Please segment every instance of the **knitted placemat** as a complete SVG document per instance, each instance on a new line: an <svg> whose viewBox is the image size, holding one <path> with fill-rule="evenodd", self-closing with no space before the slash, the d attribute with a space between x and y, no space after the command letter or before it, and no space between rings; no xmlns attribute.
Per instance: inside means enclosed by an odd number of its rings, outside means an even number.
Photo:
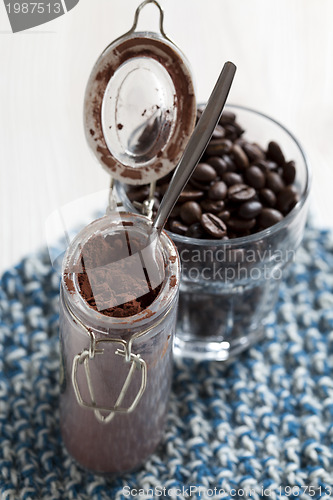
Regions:
<svg viewBox="0 0 333 500"><path fill-rule="evenodd" d="M85 472L68 455L61 441L58 418L58 300L59 280L49 263L46 253L24 259L18 266L5 272L0 283L0 498L13 500L66 499L92 500L134 498L298 498L331 498L333 482L333 243L331 233L307 228L303 244L292 267L287 283L282 285L279 299L264 340L227 365L217 362L194 363L177 360L167 425L164 439L156 453L137 472L112 479Z"/></svg>

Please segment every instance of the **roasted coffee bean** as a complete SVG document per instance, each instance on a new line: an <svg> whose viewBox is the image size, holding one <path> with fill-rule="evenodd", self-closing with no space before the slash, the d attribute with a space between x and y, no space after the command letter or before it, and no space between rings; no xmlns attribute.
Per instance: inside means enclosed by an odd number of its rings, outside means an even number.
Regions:
<svg viewBox="0 0 333 500"><path fill-rule="evenodd" d="M239 203L251 200L256 196L256 192L255 189L247 185L241 183L239 184L235 184L228 189L228 196L229 200Z"/></svg>
<svg viewBox="0 0 333 500"><path fill-rule="evenodd" d="M232 153L235 162L239 169L243 170L249 167L249 160L247 156L240 145L236 144L235 143L231 150L231 155Z"/></svg>
<svg viewBox="0 0 333 500"><path fill-rule="evenodd" d="M255 163L256 167L257 166L261 169L263 173L266 173L270 171L276 171L278 167L277 163L267 160L260 160Z"/></svg>
<svg viewBox="0 0 333 500"><path fill-rule="evenodd" d="M208 198L212 200L222 200L226 197L227 191L227 185L222 181L218 181L211 185L211 186L208 192Z"/></svg>
<svg viewBox="0 0 333 500"><path fill-rule="evenodd" d="M267 188L272 190L276 194L284 188L284 183L280 175L276 172L269 172L266 177L266 186Z"/></svg>
<svg viewBox="0 0 333 500"><path fill-rule="evenodd" d="M170 230L175 233L181 235L185 235L188 229L188 226L177 220L172 219L169 223Z"/></svg>
<svg viewBox="0 0 333 500"><path fill-rule="evenodd" d="M180 216L183 222L190 225L196 222L200 221L201 216L202 214L202 210L200 206L197 202L193 201L189 201L184 203L181 207L180 212Z"/></svg>
<svg viewBox="0 0 333 500"><path fill-rule="evenodd" d="M253 200L252 201L248 201L240 205L238 212L239 216L245 219L251 219L257 217L260 213L262 209L262 205L259 201Z"/></svg>
<svg viewBox="0 0 333 500"><path fill-rule="evenodd" d="M201 224L204 230L211 236L215 238L221 238L226 235L227 229L226 225L223 221L213 214L209 213L206 213L201 216Z"/></svg>
<svg viewBox="0 0 333 500"><path fill-rule="evenodd" d="M148 198L149 194L149 186L141 186L138 188L130 188L127 192L128 199L132 202L135 201L141 203Z"/></svg>
<svg viewBox="0 0 333 500"><path fill-rule="evenodd" d="M274 207L276 204L276 196L274 193L274 192L267 188L263 188L265 189L261 189L259 193L259 198L262 203L268 207Z"/></svg>
<svg viewBox="0 0 333 500"><path fill-rule="evenodd" d="M188 201L194 201L198 200L202 198L204 194L204 191L200 190L192 189L190 187L186 187L182 192L179 198L179 202L182 203Z"/></svg>
<svg viewBox="0 0 333 500"><path fill-rule="evenodd" d="M282 166L285 162L285 160L284 156L280 147L275 141L271 141L268 145L267 157L271 159L278 164Z"/></svg>
<svg viewBox="0 0 333 500"><path fill-rule="evenodd" d="M219 155L221 155L229 152L232 146L232 142L228 139L214 140L212 139L208 145L206 150L206 154L210 156Z"/></svg>
<svg viewBox="0 0 333 500"><path fill-rule="evenodd" d="M236 217L232 217L227 221L227 226L231 229L236 232L243 232L243 231L252 229L255 225L256 223L256 219L244 219Z"/></svg>
<svg viewBox="0 0 333 500"><path fill-rule="evenodd" d="M203 211L208 212L215 214L216 214L224 209L224 205L225 205L223 200L215 200L217 201L211 200L202 200L200 203L201 207Z"/></svg>
<svg viewBox="0 0 333 500"><path fill-rule="evenodd" d="M207 163L199 163L195 169L192 175L192 178L197 181L208 182L210 182L214 180L217 176L216 170L210 165Z"/></svg>
<svg viewBox="0 0 333 500"><path fill-rule="evenodd" d="M190 186L201 191L208 191L211 183L205 183L201 181L198 181L192 178L191 177L188 184L189 188Z"/></svg>
<svg viewBox="0 0 333 500"><path fill-rule="evenodd" d="M219 140L224 138L225 136L225 132L224 128L220 125L218 124L215 128L213 134L212 133L212 138L213 140L217 139Z"/></svg>
<svg viewBox="0 0 333 500"><path fill-rule="evenodd" d="M244 133L244 129L236 122L232 123L229 123L223 126L226 134L226 138L228 138L233 141L234 141L238 138Z"/></svg>
<svg viewBox="0 0 333 500"><path fill-rule="evenodd" d="M243 147L246 143L245 139L243 138L245 137L240 136L242 137L238 137L235 141L234 144L236 144L243 148Z"/></svg>
<svg viewBox="0 0 333 500"><path fill-rule="evenodd" d="M180 210L181 206L177 204L173 207L173 208L171 212L169 217L172 218L176 218L180 216Z"/></svg>
<svg viewBox="0 0 333 500"><path fill-rule="evenodd" d="M256 189L260 189L264 187L265 185L266 179L264 174L261 169L257 166L256 167L255 165L248 168L245 173L245 177L248 184L250 186Z"/></svg>
<svg viewBox="0 0 333 500"><path fill-rule="evenodd" d="M221 177L227 170L228 163L221 157L219 156L212 156L207 158L206 162L214 168L217 174L217 175Z"/></svg>
<svg viewBox="0 0 333 500"><path fill-rule="evenodd" d="M249 143L245 141L244 140L244 144L242 144L242 148L245 152L250 161L253 162L263 160L265 159L265 155L264 151L260 148L260 146L254 143Z"/></svg>
<svg viewBox="0 0 333 500"><path fill-rule="evenodd" d="M290 185L281 190L277 197L277 201L276 205L277 209L281 211L284 215L285 214L289 213L291 209L295 206L298 200L298 193L296 189L293 185Z"/></svg>
<svg viewBox="0 0 333 500"><path fill-rule="evenodd" d="M261 213L258 219L260 226L264 229L274 225L282 220L283 220L283 216L281 212L275 209L271 208L263 208Z"/></svg>
<svg viewBox="0 0 333 500"><path fill-rule="evenodd" d="M159 190L160 193L163 197L166 192L169 186L169 183L164 183L160 185Z"/></svg>
<svg viewBox="0 0 333 500"><path fill-rule="evenodd" d="M185 236L195 238L202 238L205 236L205 232L202 227L200 222L199 222L191 225L188 229L185 234Z"/></svg>
<svg viewBox="0 0 333 500"><path fill-rule="evenodd" d="M283 167L282 177L287 185L291 184L295 181L296 173L295 162L293 161L289 161L291 162L287 162Z"/></svg>
<svg viewBox="0 0 333 500"><path fill-rule="evenodd" d="M238 168L236 164L233 159L228 155L226 154L221 157L223 158L227 165L227 172L237 172L238 170Z"/></svg>
<svg viewBox="0 0 333 500"><path fill-rule="evenodd" d="M236 116L233 112L226 110L224 110L219 121L220 124L223 125L227 123L231 123L235 122L236 118Z"/></svg>
<svg viewBox="0 0 333 500"><path fill-rule="evenodd" d="M224 210L220 212L216 215L224 222L227 222L229 220L231 216L230 211L226 210Z"/></svg>
<svg viewBox="0 0 333 500"><path fill-rule="evenodd" d="M243 182L243 178L241 175L234 172L227 172L221 176L222 180L227 186L231 186L235 184L239 184Z"/></svg>

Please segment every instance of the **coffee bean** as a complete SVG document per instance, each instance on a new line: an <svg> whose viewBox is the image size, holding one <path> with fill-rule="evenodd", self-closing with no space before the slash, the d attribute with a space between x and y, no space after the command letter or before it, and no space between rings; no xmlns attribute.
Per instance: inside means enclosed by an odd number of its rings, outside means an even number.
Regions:
<svg viewBox="0 0 333 500"><path fill-rule="evenodd" d="M246 169L249 165L249 160L247 156L243 150L240 145L236 144L235 143L231 150L234 160L237 166L242 170Z"/></svg>
<svg viewBox="0 0 333 500"><path fill-rule="evenodd" d="M230 150L230 141L227 139L212 139L209 143L206 149L206 154L210 156L220 155ZM231 145L232 147L232 142Z"/></svg>
<svg viewBox="0 0 333 500"><path fill-rule="evenodd" d="M199 190L200 191L208 191L211 183L205 183L201 181L198 181L194 179L191 177L188 184L189 188L191 186L194 188Z"/></svg>
<svg viewBox="0 0 333 500"><path fill-rule="evenodd" d="M248 230L252 229L255 225L256 223L256 219L248 219L248 220L240 218L235 217L231 217L227 222L227 226L231 229L236 232L243 232L244 230Z"/></svg>
<svg viewBox="0 0 333 500"><path fill-rule="evenodd" d="M169 217L172 218L176 218L180 216L180 207L181 209L180 205L176 204L173 208L171 212Z"/></svg>
<svg viewBox="0 0 333 500"><path fill-rule="evenodd" d="M268 207L274 207L276 204L276 196L274 193L274 192L267 188L263 188L265 189L261 189L259 193L259 197L262 203Z"/></svg>
<svg viewBox="0 0 333 500"><path fill-rule="evenodd" d="M228 138L233 141L234 141L238 138L244 133L244 129L236 122L233 123L229 123L223 126L226 134L226 138Z"/></svg>
<svg viewBox="0 0 333 500"><path fill-rule="evenodd" d="M216 215L224 222L227 222L230 218L231 216L230 211L226 210L220 212Z"/></svg>
<svg viewBox="0 0 333 500"><path fill-rule="evenodd" d="M205 233L202 227L200 222L199 222L191 225L188 229L185 234L185 236L195 238L203 238L205 235Z"/></svg>
<svg viewBox="0 0 333 500"><path fill-rule="evenodd" d="M159 192L163 197L166 192L169 186L169 183L164 183L159 186ZM147 185L148 189L150 188Z"/></svg>
<svg viewBox="0 0 333 500"><path fill-rule="evenodd" d="M170 230L175 233L181 235L185 235L188 229L188 226L177 220L171 220L169 224Z"/></svg>
<svg viewBox="0 0 333 500"><path fill-rule="evenodd" d="M283 170L282 175L284 180L287 185L291 184L295 181L296 173L295 162L293 161L289 161L291 162L287 162L283 167Z"/></svg>
<svg viewBox="0 0 333 500"><path fill-rule="evenodd" d="M265 159L265 155L264 151L260 148L260 146L254 143L249 143L245 141L244 140L244 145L243 143L242 148L245 152L250 161L253 162L263 160Z"/></svg>
<svg viewBox="0 0 333 500"><path fill-rule="evenodd" d="M277 163L270 161L266 159L267 160L262 160L256 161L255 165L259 167L265 175L268 171L276 171L278 167Z"/></svg>
<svg viewBox="0 0 333 500"><path fill-rule="evenodd" d="M227 188L226 184L222 181L218 181L211 185L211 186L208 192L208 198L212 200L223 200L226 196L227 192Z"/></svg>
<svg viewBox="0 0 333 500"><path fill-rule="evenodd" d="M129 199L131 202L136 201L140 203L141 203L148 198L149 194L149 186L141 186L143 187L135 188L131 188L127 191L127 195Z"/></svg>
<svg viewBox="0 0 333 500"><path fill-rule="evenodd" d="M266 181L265 176L261 169L257 166L256 167L255 165L248 168L245 173L245 177L248 184L250 186L256 189L260 189L264 187Z"/></svg>
<svg viewBox="0 0 333 500"><path fill-rule="evenodd" d="M276 172L270 172L267 174L266 181L266 187L271 190L275 193L277 193L283 189L285 185L280 175Z"/></svg>
<svg viewBox="0 0 333 500"><path fill-rule="evenodd" d="M221 116L219 123L222 125L226 124L227 123L231 123L235 122L236 118L236 116L233 112L226 110L224 110Z"/></svg>
<svg viewBox="0 0 333 500"><path fill-rule="evenodd" d="M267 156L278 164L282 166L285 162L285 160L284 156L280 147L275 141L271 141L268 145L268 147Z"/></svg>
<svg viewBox="0 0 333 500"><path fill-rule="evenodd" d="M215 238L221 238L226 234L227 228L224 222L216 216L210 213L206 213L201 216L201 224L204 230L211 236Z"/></svg>
<svg viewBox="0 0 333 500"><path fill-rule="evenodd" d="M239 203L251 200L256 196L256 192L255 189L249 186L239 183L241 184L235 184L228 188L228 196L229 200Z"/></svg>
<svg viewBox="0 0 333 500"><path fill-rule="evenodd" d="M281 212L275 209L271 208L263 208L261 213L258 219L260 226L264 229L274 225L282 220L283 220L283 216Z"/></svg>
<svg viewBox="0 0 333 500"><path fill-rule="evenodd" d="M203 197L205 191L192 189L190 187L186 187L182 192L179 198L179 202L182 203L188 201L194 201L198 200Z"/></svg>
<svg viewBox="0 0 333 500"><path fill-rule="evenodd" d="M226 154L225 153L222 157L225 162L226 162L227 166L227 172L237 172L238 168L236 164L230 156Z"/></svg>
<svg viewBox="0 0 333 500"><path fill-rule="evenodd" d="M235 184L238 184L243 182L243 178L241 175L234 172L227 172L221 176L224 183L228 186L231 186Z"/></svg>
<svg viewBox="0 0 333 500"><path fill-rule="evenodd" d="M279 210L284 214L285 214L289 213L291 209L295 206L298 200L298 193L296 189L293 185L290 185L281 190L277 197L277 203L276 205L278 209Z"/></svg>
<svg viewBox="0 0 333 500"><path fill-rule="evenodd" d="M195 180L205 182L210 182L214 180L217 176L215 169L210 165L207 163L199 163L195 169L191 177Z"/></svg>
<svg viewBox="0 0 333 500"><path fill-rule="evenodd" d="M232 141L228 139L223 139L221 142L222 154L229 154L233 145Z"/></svg>
<svg viewBox="0 0 333 500"><path fill-rule="evenodd" d="M227 163L222 157L218 156L212 156L207 158L206 162L214 168L217 174L217 175L221 177L227 170Z"/></svg>
<svg viewBox="0 0 333 500"><path fill-rule="evenodd" d="M200 221L200 219L202 214L202 210L200 206L197 202L193 201L189 201L184 203L181 207L180 212L180 216L182 220L185 224L189 224L189 225L194 223Z"/></svg>
<svg viewBox="0 0 333 500"><path fill-rule="evenodd" d="M238 212L239 216L245 219L251 219L257 217L260 213L262 209L262 205L259 201L251 200L253 201L248 201L240 205Z"/></svg>
<svg viewBox="0 0 333 500"><path fill-rule="evenodd" d="M235 140L234 144L236 145L236 144L240 146L242 149L245 144L246 144L246 141L243 136L239 137Z"/></svg>
<svg viewBox="0 0 333 500"><path fill-rule="evenodd" d="M209 212L215 214L216 214L224 209L224 201L222 200L215 200L217 201L211 200L202 200L200 203L201 207L205 212Z"/></svg>
<svg viewBox="0 0 333 500"><path fill-rule="evenodd" d="M219 140L224 138L225 136L225 132L224 128L220 125L218 124L215 128L213 133L212 136L212 140L217 139Z"/></svg>

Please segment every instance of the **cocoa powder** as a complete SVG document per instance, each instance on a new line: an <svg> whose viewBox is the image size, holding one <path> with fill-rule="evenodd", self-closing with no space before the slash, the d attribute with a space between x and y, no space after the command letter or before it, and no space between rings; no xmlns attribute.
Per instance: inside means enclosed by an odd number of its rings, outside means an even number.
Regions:
<svg viewBox="0 0 333 500"><path fill-rule="evenodd" d="M163 277L158 278L155 273L152 285L143 263L138 273L140 253L144 247L141 241L129 235L129 231L125 230L118 233L104 236L100 234L93 235L85 244L81 251L79 272L75 272L80 293L90 307L106 316L113 317L127 317L135 315L148 308L156 298L161 288ZM69 273L64 273L64 279L69 292L74 292L74 284ZM142 270L148 280L142 279ZM100 307L104 304L111 305L111 307ZM160 284L155 287L157 280Z"/></svg>

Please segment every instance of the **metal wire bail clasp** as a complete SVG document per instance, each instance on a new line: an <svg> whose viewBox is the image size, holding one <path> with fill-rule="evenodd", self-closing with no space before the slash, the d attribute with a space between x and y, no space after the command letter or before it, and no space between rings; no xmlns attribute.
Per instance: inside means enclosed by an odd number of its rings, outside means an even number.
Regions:
<svg viewBox="0 0 333 500"><path fill-rule="evenodd" d="M135 409L141 398L145 390L147 382L147 366L145 361L138 355L132 353L131 349L133 338L128 342L121 339L104 339L96 340L94 333L85 327L90 337L90 346L74 357L72 367L72 382L77 401L80 406L93 410L96 418L102 423L108 423L112 420L116 413L130 413ZM109 343L120 344L121 348L116 349L115 354L124 357L124 362L129 364L129 371L119 395L113 407L101 407L97 405L95 398L89 363L96 359L96 355L104 355L104 349L98 347L103 343ZM131 383L134 373L138 369L141 374L141 384L138 392L131 404L127 407L122 407L121 404ZM81 394L77 378L78 366L83 365L91 402L84 401ZM108 416L101 413L108 413Z"/></svg>
<svg viewBox="0 0 333 500"><path fill-rule="evenodd" d="M165 39L170 40L167 36L164 30L164 13L163 9L159 3L155 0L144 0L137 8L135 13L134 20L132 27L124 36L126 36L132 33L136 30L138 22L140 11L148 4L153 4L159 9L160 15L159 27L161 35L165 38Z"/></svg>

